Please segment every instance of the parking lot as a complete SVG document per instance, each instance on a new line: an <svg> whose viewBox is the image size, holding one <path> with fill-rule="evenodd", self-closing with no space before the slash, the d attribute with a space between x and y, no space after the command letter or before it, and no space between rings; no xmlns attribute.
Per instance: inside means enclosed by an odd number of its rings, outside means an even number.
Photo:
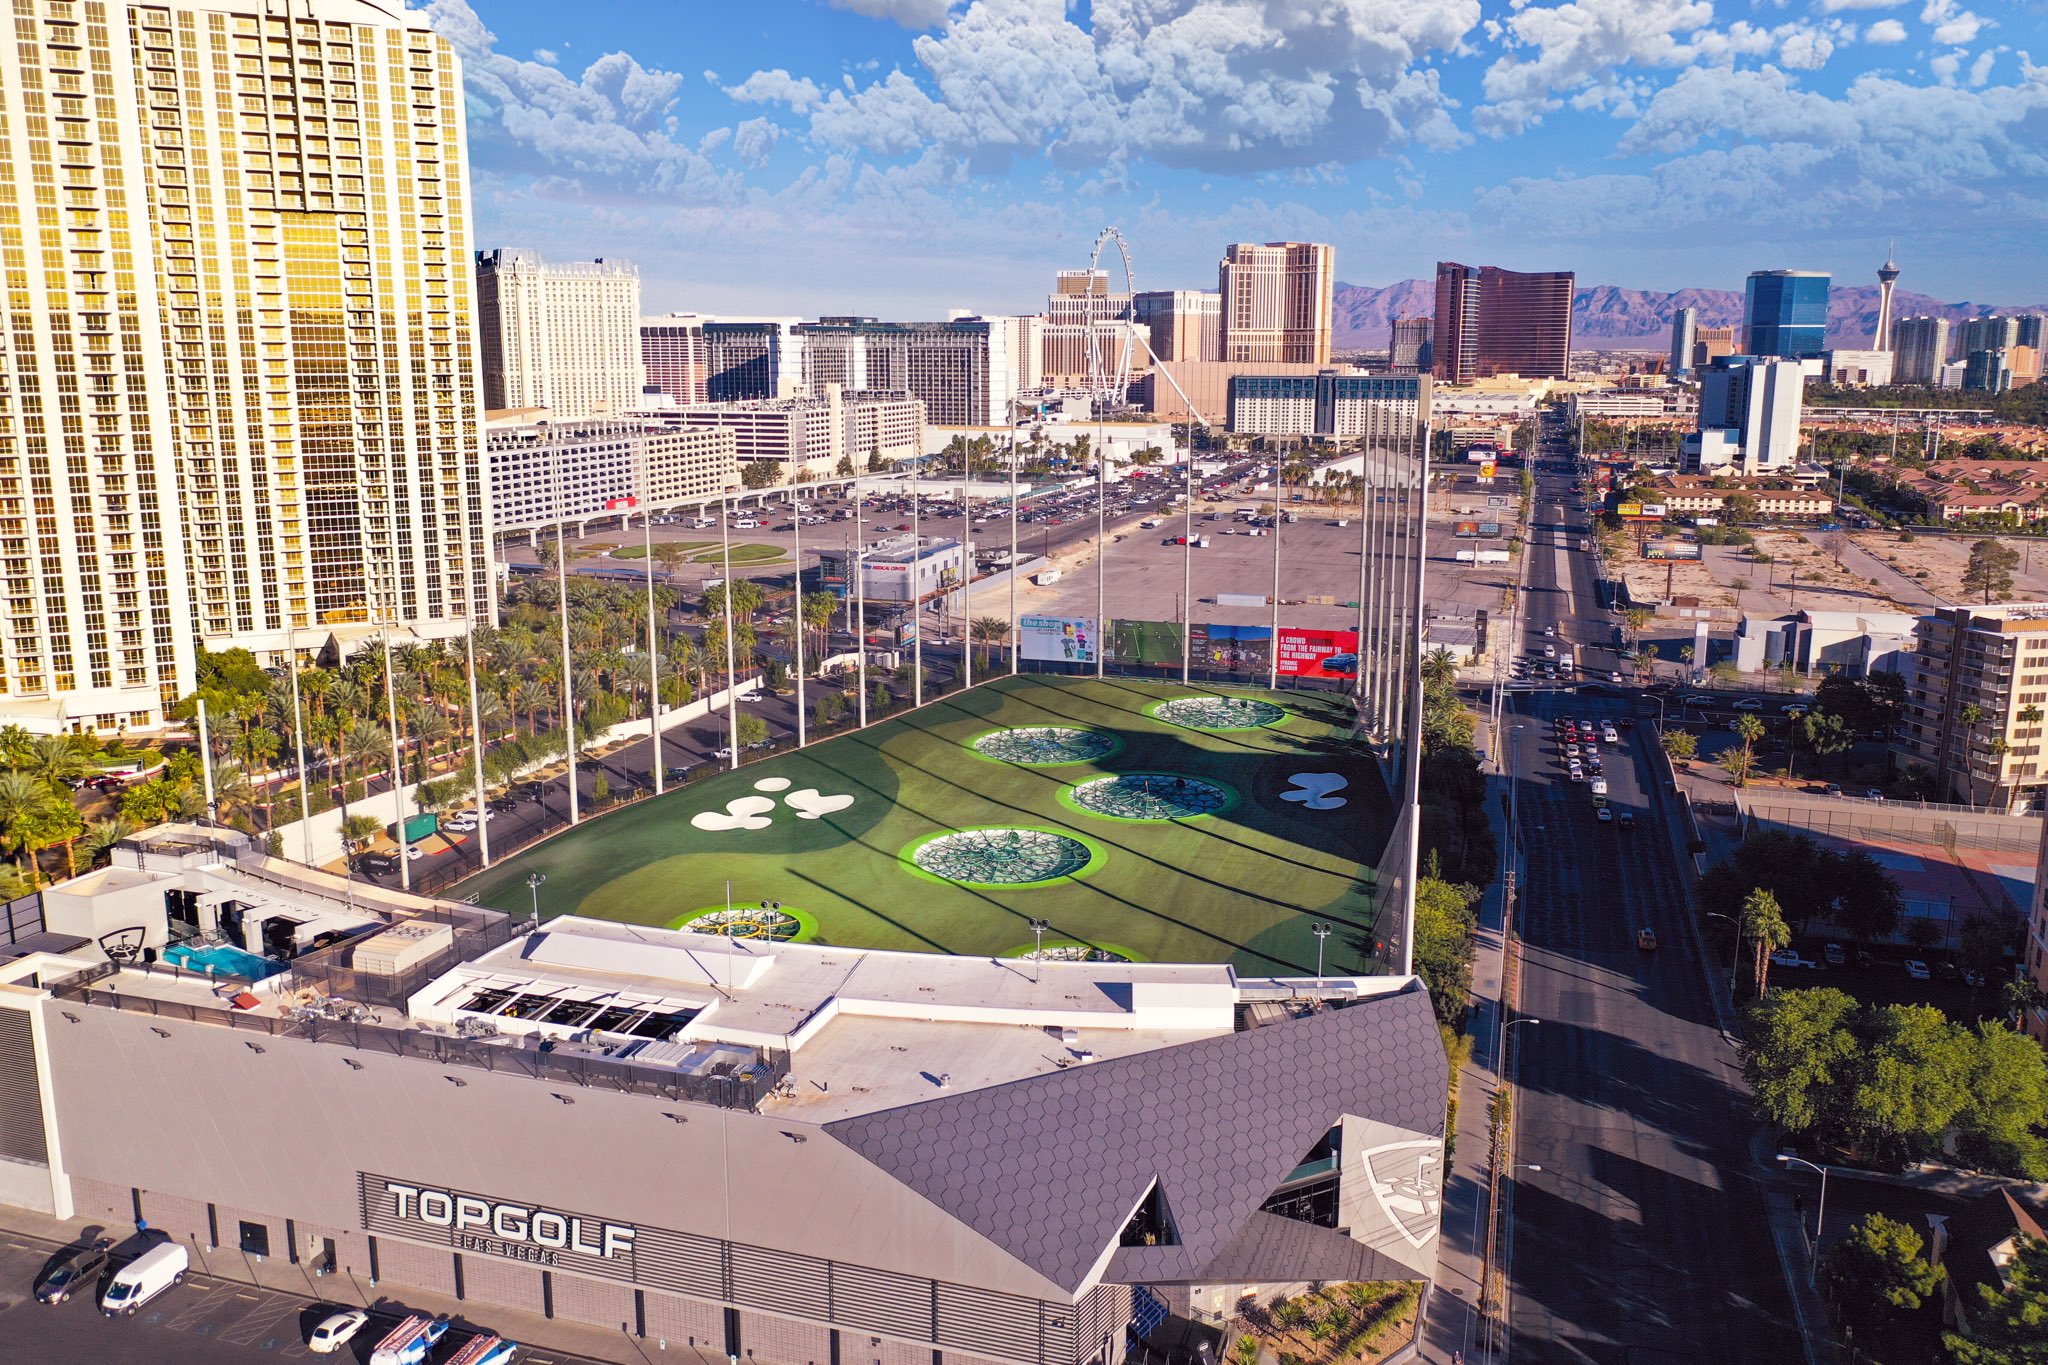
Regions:
<svg viewBox="0 0 2048 1365"><path fill-rule="evenodd" d="M151 1301L132 1318L106 1318L87 1297L52 1306L37 1303L30 1294L33 1283L58 1250L55 1245L19 1235L0 1233L0 1360L11 1362L94 1362L98 1365L236 1365L283 1358L366 1362L379 1337L409 1311L396 1299L381 1299L371 1306L372 1322L340 1354L313 1357L305 1344L308 1332L339 1305L196 1274ZM452 1354L477 1330L506 1330L501 1324L480 1320L492 1312L485 1307L475 1323L460 1318L438 1349L437 1360ZM517 1353L519 1365L591 1365L597 1358L529 1347Z"/></svg>

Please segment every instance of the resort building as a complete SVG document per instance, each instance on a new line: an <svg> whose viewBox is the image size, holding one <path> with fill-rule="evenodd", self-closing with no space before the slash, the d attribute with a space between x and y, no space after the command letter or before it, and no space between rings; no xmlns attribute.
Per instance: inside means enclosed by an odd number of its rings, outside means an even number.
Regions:
<svg viewBox="0 0 2048 1365"><path fill-rule="evenodd" d="M122 846L114 868L66 886L68 923L135 919L144 939L194 945L184 968L53 925L0 967L0 1070L13 1106L0 1134L0 1201L60 1217L140 1224L186 1247L196 1272L251 1256L609 1327L652 1344L780 1365L1105 1365L1168 1324L1213 1330L1244 1307L1328 1281L1431 1280L1437 1255L1447 1064L1428 996L1414 977L1243 979L1229 966L953 957L750 940L565 917L536 925L477 908L390 894L351 913L340 882L189 831ZM233 901L263 978L226 976L206 940Z"/></svg>

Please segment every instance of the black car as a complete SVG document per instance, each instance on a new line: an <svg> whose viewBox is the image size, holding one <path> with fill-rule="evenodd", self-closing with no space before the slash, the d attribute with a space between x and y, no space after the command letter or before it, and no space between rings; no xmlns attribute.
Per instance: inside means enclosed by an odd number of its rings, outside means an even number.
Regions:
<svg viewBox="0 0 2048 1365"><path fill-rule="evenodd" d="M99 1279L109 1266L111 1242L105 1238L100 1238L90 1245L74 1251L55 1264L36 1282L33 1293L38 1302L56 1304L81 1293L91 1296Z"/></svg>
<svg viewBox="0 0 2048 1365"><path fill-rule="evenodd" d="M1617 825L1620 831L1634 831L1636 819L1633 813L1628 811L1621 811L1617 817Z"/></svg>

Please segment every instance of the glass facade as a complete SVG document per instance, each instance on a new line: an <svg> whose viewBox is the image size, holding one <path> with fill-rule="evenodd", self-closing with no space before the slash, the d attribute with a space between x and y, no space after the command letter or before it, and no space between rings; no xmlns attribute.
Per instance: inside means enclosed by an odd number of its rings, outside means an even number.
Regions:
<svg viewBox="0 0 2048 1365"><path fill-rule="evenodd" d="M1775 270L1754 272L1747 278L1743 354L1772 357L1793 358L1818 354L1824 349L1831 276L1820 272Z"/></svg>

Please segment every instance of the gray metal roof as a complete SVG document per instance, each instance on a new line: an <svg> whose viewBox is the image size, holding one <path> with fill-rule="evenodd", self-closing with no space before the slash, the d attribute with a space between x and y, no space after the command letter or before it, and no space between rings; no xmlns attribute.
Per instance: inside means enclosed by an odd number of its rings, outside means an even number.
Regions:
<svg viewBox="0 0 2048 1365"><path fill-rule="evenodd" d="M1252 1263L1275 1232L1254 1216L1261 1204L1341 1115L1354 1114L1422 1138L1442 1136L1448 1065L1427 995L1418 987L1305 1017L834 1122L826 1128L837 1140L1063 1287L1081 1288L1154 1180L1161 1185L1180 1243L1124 1258L1148 1281L1197 1281L1214 1263Z"/></svg>

